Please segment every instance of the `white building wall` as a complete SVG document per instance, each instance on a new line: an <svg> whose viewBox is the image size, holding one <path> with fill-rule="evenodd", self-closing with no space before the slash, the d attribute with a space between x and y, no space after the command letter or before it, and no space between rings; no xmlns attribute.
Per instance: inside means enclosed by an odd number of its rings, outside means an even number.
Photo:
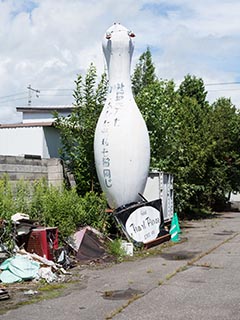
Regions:
<svg viewBox="0 0 240 320"><path fill-rule="evenodd" d="M44 112L33 112L35 113L27 112L23 112L23 123L43 122L50 122L54 119L52 111L48 111ZM65 116L65 117L69 115L71 113L68 111L66 112L58 112L60 116Z"/></svg>
<svg viewBox="0 0 240 320"><path fill-rule="evenodd" d="M0 154L3 155L19 156L24 154L39 155L43 157L43 127L18 127L16 128L1 128L0 133Z"/></svg>
<svg viewBox="0 0 240 320"><path fill-rule="evenodd" d="M48 122L53 120L53 115L50 113L25 113L24 111L23 116L23 123L41 122Z"/></svg>

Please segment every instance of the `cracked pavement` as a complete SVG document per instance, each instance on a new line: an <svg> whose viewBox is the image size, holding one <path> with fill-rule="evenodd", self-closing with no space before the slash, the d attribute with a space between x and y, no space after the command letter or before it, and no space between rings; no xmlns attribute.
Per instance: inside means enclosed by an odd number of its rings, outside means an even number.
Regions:
<svg viewBox="0 0 240 320"><path fill-rule="evenodd" d="M56 298L28 305L9 311L0 317L4 320L19 320L28 319L35 320L55 319L62 320L68 318L72 320L79 319L94 320L109 319L120 320L125 319L178 320L209 319L240 320L240 271L240 232L240 212L226 212L207 220L189 221L183 223L181 237L182 241L174 245L160 245L156 248L150 249L144 257L140 257L104 268L88 269L81 270L81 280L75 284L74 289L66 294Z"/></svg>

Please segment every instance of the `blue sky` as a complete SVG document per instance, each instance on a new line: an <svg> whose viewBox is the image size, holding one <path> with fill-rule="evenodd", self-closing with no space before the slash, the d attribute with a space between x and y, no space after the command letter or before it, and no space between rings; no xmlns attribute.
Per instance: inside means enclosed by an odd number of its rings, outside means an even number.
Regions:
<svg viewBox="0 0 240 320"><path fill-rule="evenodd" d="M134 66L141 53L149 46L152 52L157 74L161 79L173 79L177 85L181 82L186 74L191 74L202 78L206 84L217 84L205 87L209 91L208 98L211 102L221 96L230 97L235 105L240 109L240 83L240 70L239 66L240 48L240 25L239 20L240 4L239 0L204 0L200 1L184 0L161 1L133 0L129 1L93 0L0 0L0 122L15 122L20 120L15 111L16 106L26 105L28 101L28 92L27 87L30 83L32 88L40 90L39 98L32 92L32 105L59 105L72 103L72 92L77 74L85 72L91 62L95 64L100 75L103 70L104 64L101 43L105 30L115 22L119 22L136 33L135 46L132 66Z"/></svg>
<svg viewBox="0 0 240 320"><path fill-rule="evenodd" d="M24 12L29 14L29 17L31 17L31 15L32 11L38 7L38 2L33 0L14 0L16 1L11 1L12 7L10 14L12 15L12 19L13 19L19 14L24 13ZM9 2L5 0L1 2Z"/></svg>

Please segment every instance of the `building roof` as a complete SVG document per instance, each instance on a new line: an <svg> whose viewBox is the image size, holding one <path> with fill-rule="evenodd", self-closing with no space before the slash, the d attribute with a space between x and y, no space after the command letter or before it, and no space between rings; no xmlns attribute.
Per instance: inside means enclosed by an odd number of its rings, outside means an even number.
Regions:
<svg viewBox="0 0 240 320"><path fill-rule="evenodd" d="M48 122L40 122L24 123L8 124L0 124L0 129L12 128L29 127L49 127L54 126L54 121L50 121Z"/></svg>
<svg viewBox="0 0 240 320"><path fill-rule="evenodd" d="M53 112L51 111L70 111L75 107L72 105L57 105L53 106L22 106L16 107L17 112L27 112L36 113L49 111Z"/></svg>

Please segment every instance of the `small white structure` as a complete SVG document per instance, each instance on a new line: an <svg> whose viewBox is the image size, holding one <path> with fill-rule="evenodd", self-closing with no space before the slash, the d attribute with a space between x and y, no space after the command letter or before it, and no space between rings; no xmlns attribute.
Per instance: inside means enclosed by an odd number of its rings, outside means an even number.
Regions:
<svg viewBox="0 0 240 320"><path fill-rule="evenodd" d="M54 122L53 111L57 111L60 115L65 116L69 115L71 113L73 106L68 105L64 106L60 106L16 107L17 111L23 113L23 119L22 123L14 124L4 124L0 125L0 155L20 156L29 155L34 157L49 158L55 158L60 156L58 152L60 145L60 139L59 130L54 127Z"/></svg>
<svg viewBox="0 0 240 320"><path fill-rule="evenodd" d="M152 201L157 199L161 199L162 203L163 215L165 223L166 222L171 221L172 218L174 213L174 202L173 195L174 197L173 179L173 175L172 175L168 173L157 171L151 171L149 174L143 195L146 199L148 201Z"/></svg>
<svg viewBox="0 0 240 320"><path fill-rule="evenodd" d="M26 124L27 123L51 122L53 122L54 121L53 112L57 111L60 116L65 116L65 117L71 114L73 107L72 105L61 105L59 106L30 106L18 107L16 108L17 112L22 112L22 123Z"/></svg>

